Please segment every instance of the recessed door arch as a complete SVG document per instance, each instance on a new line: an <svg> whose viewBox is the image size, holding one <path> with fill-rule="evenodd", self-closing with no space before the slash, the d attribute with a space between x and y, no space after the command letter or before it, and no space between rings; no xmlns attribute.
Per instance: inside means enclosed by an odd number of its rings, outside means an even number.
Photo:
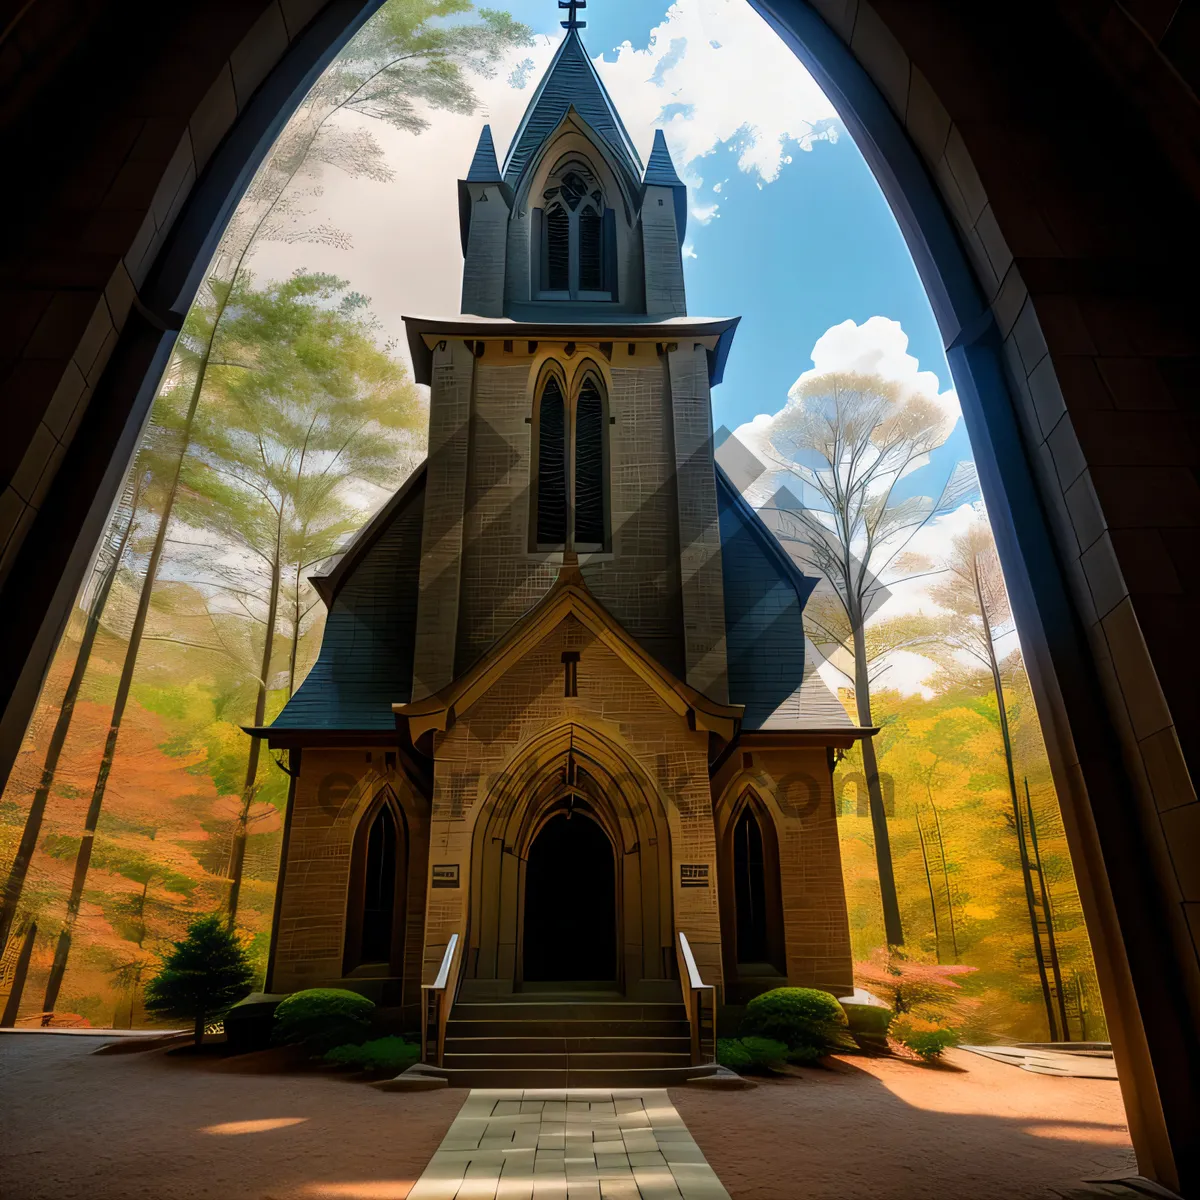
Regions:
<svg viewBox="0 0 1200 1200"><path fill-rule="evenodd" d="M572 722L546 731L525 744L491 789L474 827L472 845L466 973L468 980L492 981L499 992L523 986L523 907L531 846L545 825L571 808L598 824L613 848L616 928L616 982L629 994L675 976L670 830L665 805L642 766L606 735Z"/></svg>

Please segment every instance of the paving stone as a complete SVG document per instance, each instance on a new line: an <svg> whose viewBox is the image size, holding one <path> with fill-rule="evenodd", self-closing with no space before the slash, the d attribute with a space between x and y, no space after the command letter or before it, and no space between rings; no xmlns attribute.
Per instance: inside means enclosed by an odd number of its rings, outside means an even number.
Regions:
<svg viewBox="0 0 1200 1200"><path fill-rule="evenodd" d="M728 1196L663 1089L607 1091L596 1089L538 1092L507 1089L473 1090L411 1194L411 1200L728 1200Z"/></svg>

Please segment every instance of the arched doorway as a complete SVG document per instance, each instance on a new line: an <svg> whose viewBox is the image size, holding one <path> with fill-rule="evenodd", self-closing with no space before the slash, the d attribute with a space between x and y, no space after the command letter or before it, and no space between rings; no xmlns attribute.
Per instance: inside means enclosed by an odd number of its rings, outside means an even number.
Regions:
<svg viewBox="0 0 1200 1200"><path fill-rule="evenodd" d="M736 825L734 835L734 860L736 923L736 950L738 963L761 963L767 960L767 925L764 851L761 828L748 804Z"/></svg>
<svg viewBox="0 0 1200 1200"><path fill-rule="evenodd" d="M378 975L402 974L403 968L407 879L408 837L403 812L390 791L383 791L359 821L352 844L343 969L346 974L358 971Z"/></svg>
<svg viewBox="0 0 1200 1200"><path fill-rule="evenodd" d="M526 982L600 982L616 980L616 909L615 864L612 843L598 823L578 811L554 814L542 827L531 845L525 873L523 948L523 977Z"/></svg>
<svg viewBox="0 0 1200 1200"><path fill-rule="evenodd" d="M628 997L648 1000L673 999L680 988L674 973L674 924L671 885L671 832L663 800L639 763L609 738L583 725L568 723L540 733L526 744L494 784L473 834L464 990L475 996L508 995L528 982L538 982L539 967L526 961L525 950L530 941L529 922L540 920L539 890L555 895L554 885L542 890L536 880L540 850L554 846L558 828L570 824L572 838L600 837L606 843L608 882L592 886L611 898L612 967L608 976ZM569 911L560 896L578 891L581 872L570 847L558 857L570 870L552 907ZM567 981L562 964L540 981ZM555 819L565 817L569 807L571 818L547 833ZM571 932L570 938L595 938L595 934ZM528 891L531 871L535 877L532 902ZM586 978L601 983L590 968ZM595 827L578 832L575 825Z"/></svg>

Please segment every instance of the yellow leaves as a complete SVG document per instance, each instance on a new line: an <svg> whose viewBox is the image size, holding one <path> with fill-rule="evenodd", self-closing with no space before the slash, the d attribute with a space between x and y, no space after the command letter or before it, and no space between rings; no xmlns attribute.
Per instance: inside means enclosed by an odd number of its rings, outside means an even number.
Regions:
<svg viewBox="0 0 1200 1200"><path fill-rule="evenodd" d="M992 920L997 914L998 911L995 905L985 905L974 903L969 903L963 906L963 911L966 916L972 919L982 921Z"/></svg>

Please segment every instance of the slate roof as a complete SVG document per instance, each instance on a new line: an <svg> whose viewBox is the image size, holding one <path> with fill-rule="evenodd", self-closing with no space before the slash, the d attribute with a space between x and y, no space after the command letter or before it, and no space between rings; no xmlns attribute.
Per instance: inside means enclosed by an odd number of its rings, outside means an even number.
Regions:
<svg viewBox="0 0 1200 1200"><path fill-rule="evenodd" d="M475 153L466 177L467 182L484 183L500 183L502 179L494 144L490 125L485 124L482 129Z"/></svg>
<svg viewBox="0 0 1200 1200"><path fill-rule="evenodd" d="M678 175L666 144L664 132L660 129L656 129L651 153L646 168L643 182L650 185L669 186L685 186Z"/></svg>
<svg viewBox="0 0 1200 1200"><path fill-rule="evenodd" d="M393 731L395 727L391 704L411 699L412 673L425 483L425 472L422 466L399 493L361 533L332 574L322 581L321 592L330 605L318 660L295 694L272 724L272 731L309 730Z"/></svg>
<svg viewBox="0 0 1200 1200"><path fill-rule="evenodd" d="M410 702L425 481L423 466L364 529L331 573L315 581L329 608L320 654L309 675L271 726L273 732L304 731L387 732L395 728L392 704ZM719 466L715 469L722 550L730 703L744 705L743 730L850 729L853 723L815 670L815 656L803 633L802 608L817 581L801 573Z"/></svg>
<svg viewBox="0 0 1200 1200"><path fill-rule="evenodd" d="M577 29L570 29L537 87L510 146L504 166L504 180L515 190L524 171L544 141L557 128L571 105L604 142L635 183L642 177L642 164L634 146L582 43Z"/></svg>
<svg viewBox="0 0 1200 1200"><path fill-rule="evenodd" d="M716 466L725 607L729 700L744 705L743 730L851 728L852 724L844 710L816 672L815 656L806 642L802 615L804 605L818 581L801 573L720 466Z"/></svg>

